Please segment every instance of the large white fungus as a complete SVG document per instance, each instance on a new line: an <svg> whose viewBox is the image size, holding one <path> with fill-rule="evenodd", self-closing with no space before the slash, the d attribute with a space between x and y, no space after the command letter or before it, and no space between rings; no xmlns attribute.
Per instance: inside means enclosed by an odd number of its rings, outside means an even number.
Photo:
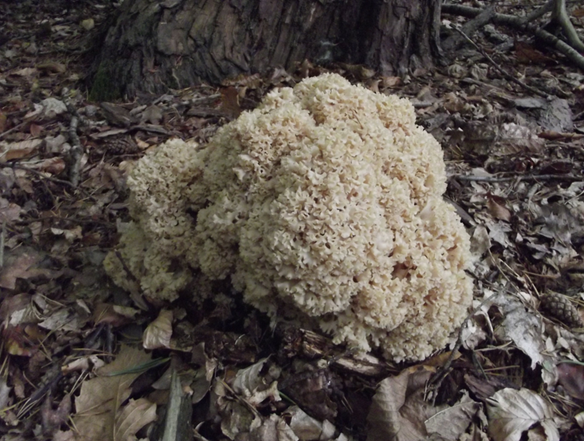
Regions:
<svg viewBox="0 0 584 441"><path fill-rule="evenodd" d="M116 283L126 288L130 270L148 296L173 300L199 270L211 280L230 277L236 289L244 293L244 300L270 316L271 320L292 319L304 326L317 326L334 337L334 341L364 351L379 347L391 360L421 360L445 345L450 334L463 321L472 298L472 285L464 270L469 260L469 239L452 206L442 199L446 186L442 150L434 138L415 124L415 111L407 100L375 93L350 83L338 75L328 74L301 81L295 88L282 88L269 93L258 108L225 125L205 147L173 139L140 160L129 178L131 215L134 220L122 235L119 250L106 258L106 269Z"/></svg>

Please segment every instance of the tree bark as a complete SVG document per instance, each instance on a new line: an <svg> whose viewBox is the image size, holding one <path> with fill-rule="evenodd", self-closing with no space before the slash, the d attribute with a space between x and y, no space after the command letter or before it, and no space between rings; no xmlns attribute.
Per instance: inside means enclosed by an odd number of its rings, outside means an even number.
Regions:
<svg viewBox="0 0 584 441"><path fill-rule="evenodd" d="M102 100L120 96L133 97L139 92L161 93L171 88L177 89L204 82L218 83L227 78L249 73L262 72L269 68L278 66L289 69L306 59L318 64L337 62L364 64L386 75L400 75L418 67L433 68L438 51L440 0L143 0L125 0L118 15L107 32L93 69L92 98Z"/></svg>

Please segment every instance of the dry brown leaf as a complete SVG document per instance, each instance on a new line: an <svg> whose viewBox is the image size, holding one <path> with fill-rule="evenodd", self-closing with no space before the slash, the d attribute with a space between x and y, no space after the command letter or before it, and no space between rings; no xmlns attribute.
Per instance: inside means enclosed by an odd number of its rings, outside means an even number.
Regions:
<svg viewBox="0 0 584 441"><path fill-rule="evenodd" d="M32 297L30 294L23 293L5 297L0 306L0 321L4 326L11 325L13 326L22 323L25 318L26 309L30 307Z"/></svg>
<svg viewBox="0 0 584 441"><path fill-rule="evenodd" d="M24 331L24 326L9 326L2 329L1 335L5 351L9 354L14 355L28 357L32 356L36 352L37 348L27 337Z"/></svg>
<svg viewBox="0 0 584 441"><path fill-rule="evenodd" d="M584 400L584 365L572 363L561 363L557 365L559 379L558 380L568 394L574 398L581 400Z"/></svg>
<svg viewBox="0 0 584 441"><path fill-rule="evenodd" d="M0 409L4 409L8 407L10 400L10 393L13 387L9 387L7 381L7 377L3 375L4 376L0 376Z"/></svg>
<svg viewBox="0 0 584 441"><path fill-rule="evenodd" d="M30 134L34 137L39 137L42 132L43 129L42 126L32 123L31 122L29 129Z"/></svg>
<svg viewBox="0 0 584 441"><path fill-rule="evenodd" d="M29 67L27 68L23 68L16 71L12 72L12 75L15 75L25 77L30 77L38 73L38 69Z"/></svg>
<svg viewBox="0 0 584 441"><path fill-rule="evenodd" d="M116 417L115 420L113 441L128 441L134 439L134 435L143 427L156 419L156 405L145 398L141 398L137 400L130 400L127 405L123 407Z"/></svg>
<svg viewBox="0 0 584 441"><path fill-rule="evenodd" d="M495 199L499 199L489 195L487 199L487 206L491 215L496 219L502 220L510 222L512 215L510 211Z"/></svg>
<svg viewBox="0 0 584 441"><path fill-rule="evenodd" d="M0 198L0 223L5 222L10 223L20 219L20 216L22 209L20 206L7 200L3 198Z"/></svg>
<svg viewBox="0 0 584 441"><path fill-rule="evenodd" d="M65 170L66 166L65 160L60 157L54 157L52 158L48 158L42 161L41 163L37 165L37 168L45 172L49 173L53 175L57 175L61 173Z"/></svg>
<svg viewBox="0 0 584 441"><path fill-rule="evenodd" d="M200 368L196 371L195 376L190 385L192 392L191 400L194 405L204 398L210 389L218 363L216 359L208 357L204 349L204 343L200 343L192 349L192 362L200 366Z"/></svg>
<svg viewBox="0 0 584 441"><path fill-rule="evenodd" d="M163 117L162 109L155 105L149 105L144 111L141 118L142 122L149 122L155 125L159 125Z"/></svg>
<svg viewBox="0 0 584 441"><path fill-rule="evenodd" d="M172 334L172 327L173 313L169 310L162 310L154 321L148 325L143 335L143 347L146 349L150 349L169 348Z"/></svg>
<svg viewBox="0 0 584 441"><path fill-rule="evenodd" d="M51 402L51 396L49 393L46 397L41 408L41 420L44 434L52 434L58 430L62 424L66 422L71 411L72 403L70 394L66 394L58 405L56 409L53 409Z"/></svg>
<svg viewBox="0 0 584 441"><path fill-rule="evenodd" d="M396 88L402 85L402 80L400 77L394 76L382 76L381 79L381 83L383 88Z"/></svg>
<svg viewBox="0 0 584 441"><path fill-rule="evenodd" d="M43 139L31 139L12 143L6 143L0 144L1 151L0 156L0 162L4 162L15 159L19 159L38 153L38 150L43 143Z"/></svg>
<svg viewBox="0 0 584 441"><path fill-rule="evenodd" d="M232 386L234 391L241 396L245 397L246 401L253 405L258 405L268 398L273 402L282 400L277 387L277 381L274 381L270 384L266 384L265 378L260 374L267 359L265 358L244 369L239 370L235 376Z"/></svg>
<svg viewBox="0 0 584 441"><path fill-rule="evenodd" d="M494 300L494 302L504 315L504 322L497 328L496 333L503 341L512 341L523 352L531 358L531 369L535 369L538 364L543 365L548 356L545 354L544 325L541 316L534 314L513 297L508 295L499 295Z"/></svg>
<svg viewBox="0 0 584 441"><path fill-rule="evenodd" d="M384 441L388 440L403 441L416 441L426 438L427 433L424 421L426 419L425 410L429 405L424 401L424 385L432 374L432 371L419 366L414 366L403 371L397 376L384 379L379 385L372 402L367 419L369 426L367 441Z"/></svg>
<svg viewBox="0 0 584 441"><path fill-rule="evenodd" d="M78 441L73 431L62 431L58 430L53 436L52 441Z"/></svg>
<svg viewBox="0 0 584 441"><path fill-rule="evenodd" d="M231 118L237 118L242 111L240 107L239 100L239 95L238 91L235 87L231 86L226 88L221 89L221 109Z"/></svg>
<svg viewBox="0 0 584 441"><path fill-rule="evenodd" d="M319 421L313 418L307 414L297 406L292 406L286 410L286 414L289 416L290 420L289 424L294 433L302 440L310 440L333 439L336 431L335 426L327 420Z"/></svg>
<svg viewBox="0 0 584 441"><path fill-rule="evenodd" d="M139 376L141 372L135 372L117 375L118 372L128 369L132 369L150 360L150 355L141 350L127 346L123 346L114 361L98 370L98 377L82 383L80 395L76 398L75 403L77 412L73 419L74 425L85 441L100 441L105 440L122 441L114 435L119 427L116 423L116 418L120 415L125 415L124 403L130 395L131 391L130 387L132 382Z"/></svg>
<svg viewBox="0 0 584 441"><path fill-rule="evenodd" d="M298 441L299 439L283 418L275 414L271 414L268 418L263 418L260 423L254 427L250 427L249 438L255 440L293 441ZM322 438L325 439L332 439L330 438Z"/></svg>
<svg viewBox="0 0 584 441"><path fill-rule="evenodd" d="M530 63L544 65L551 62L554 62L554 60L533 47L532 45L525 42L520 41L516 41L515 43L516 59L521 63L532 64Z"/></svg>
<svg viewBox="0 0 584 441"><path fill-rule="evenodd" d="M94 324L106 323L112 325L113 328L129 323L138 311L132 308L126 307L126 308L105 303L99 303L94 306L93 317Z"/></svg>
<svg viewBox="0 0 584 441"><path fill-rule="evenodd" d="M524 433L537 424L544 428L548 441L559 441L559 435L557 427L553 419L553 412L549 405L542 397L528 389L515 390L507 387L495 393L492 397L487 399L487 407L489 422L489 434L497 441L519 441Z"/></svg>
<svg viewBox="0 0 584 441"><path fill-rule="evenodd" d="M13 290L16 285L16 279L21 278L26 279L38 274L38 271L34 270L33 266L40 260L40 256L32 251L28 252L24 252L17 256L12 262L8 262L2 269L0 273L0 287Z"/></svg>
<svg viewBox="0 0 584 441"><path fill-rule="evenodd" d="M54 227L50 228L51 233L56 236L63 236L68 242L72 242L83 237L82 231L82 227L78 225L72 229L67 229L69 230L57 228Z"/></svg>
<svg viewBox="0 0 584 441"><path fill-rule="evenodd" d="M480 403L475 401L470 398L467 391L464 391L461 399L452 406L445 405L435 409L438 411L424 422L429 433L438 434L443 440L458 440L466 431L476 414L481 410L482 406Z"/></svg>

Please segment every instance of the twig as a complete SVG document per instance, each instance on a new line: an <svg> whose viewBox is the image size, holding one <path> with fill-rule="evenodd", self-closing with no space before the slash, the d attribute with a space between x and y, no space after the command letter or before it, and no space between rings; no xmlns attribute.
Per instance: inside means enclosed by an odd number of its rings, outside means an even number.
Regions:
<svg viewBox="0 0 584 441"><path fill-rule="evenodd" d="M42 178L53 182L65 185L72 187L72 185L70 182L47 176L43 172L23 166L18 164L10 163L6 163L4 164L0 164L1 167L8 168L18 169L33 173Z"/></svg>
<svg viewBox="0 0 584 441"><path fill-rule="evenodd" d="M1 133L0 134L0 139L12 132L16 130L17 130L29 122L27 121L23 121L23 122L13 127L12 128Z"/></svg>
<svg viewBox="0 0 584 441"><path fill-rule="evenodd" d="M47 382L33 392L31 396L19 407L17 414L17 418L21 418L27 414L33 409L35 405L39 403L46 393L54 386L63 378L63 374L59 369Z"/></svg>
<svg viewBox="0 0 584 441"><path fill-rule="evenodd" d="M547 98L547 94L526 84L518 79L514 76L510 74L498 65L488 54L471 39L461 30L457 28L454 28L470 43L504 76L509 80L519 85L534 94Z"/></svg>
<svg viewBox="0 0 584 441"><path fill-rule="evenodd" d="M70 153L70 163L69 178L72 186L75 188L79 185L80 176L81 160L83 155L83 151L77 131L78 124L80 119L77 110L68 102L67 107L72 116L71 118L70 125L68 132L69 137L72 147Z"/></svg>
<svg viewBox="0 0 584 441"><path fill-rule="evenodd" d="M0 239L0 268L3 268L4 260L4 248L5 244L6 226L6 221L5 219L2 223L2 227Z"/></svg>
<svg viewBox="0 0 584 441"><path fill-rule="evenodd" d="M503 177L474 176L466 175L455 175L451 177L464 181L488 182L491 183L518 181L538 181L559 180L571 182L584 181L584 176L565 175L557 174L545 174L541 175L530 175Z"/></svg>

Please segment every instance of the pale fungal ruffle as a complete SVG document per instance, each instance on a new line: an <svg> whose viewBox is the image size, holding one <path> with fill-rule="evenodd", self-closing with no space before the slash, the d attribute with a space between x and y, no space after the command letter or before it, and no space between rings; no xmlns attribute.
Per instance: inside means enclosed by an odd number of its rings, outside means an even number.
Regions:
<svg viewBox="0 0 584 441"><path fill-rule="evenodd" d="M274 322L285 316L304 324L315 324L341 342L363 351L379 346L388 358L395 360L421 360L445 345L451 332L461 323L471 302L472 284L463 271L469 260L469 239L453 208L441 198L447 186L441 148L432 136L416 125L414 107L405 99L373 93L332 73L302 81L294 88L279 89L269 93L259 107L220 129L206 147L173 139L141 159L129 178L131 213L134 220L120 241L120 253L146 294L171 301L189 283L191 269L199 269L212 280L231 277L235 286L243 292L246 301L269 315ZM124 287L127 277L110 253L105 266L115 282Z"/></svg>

